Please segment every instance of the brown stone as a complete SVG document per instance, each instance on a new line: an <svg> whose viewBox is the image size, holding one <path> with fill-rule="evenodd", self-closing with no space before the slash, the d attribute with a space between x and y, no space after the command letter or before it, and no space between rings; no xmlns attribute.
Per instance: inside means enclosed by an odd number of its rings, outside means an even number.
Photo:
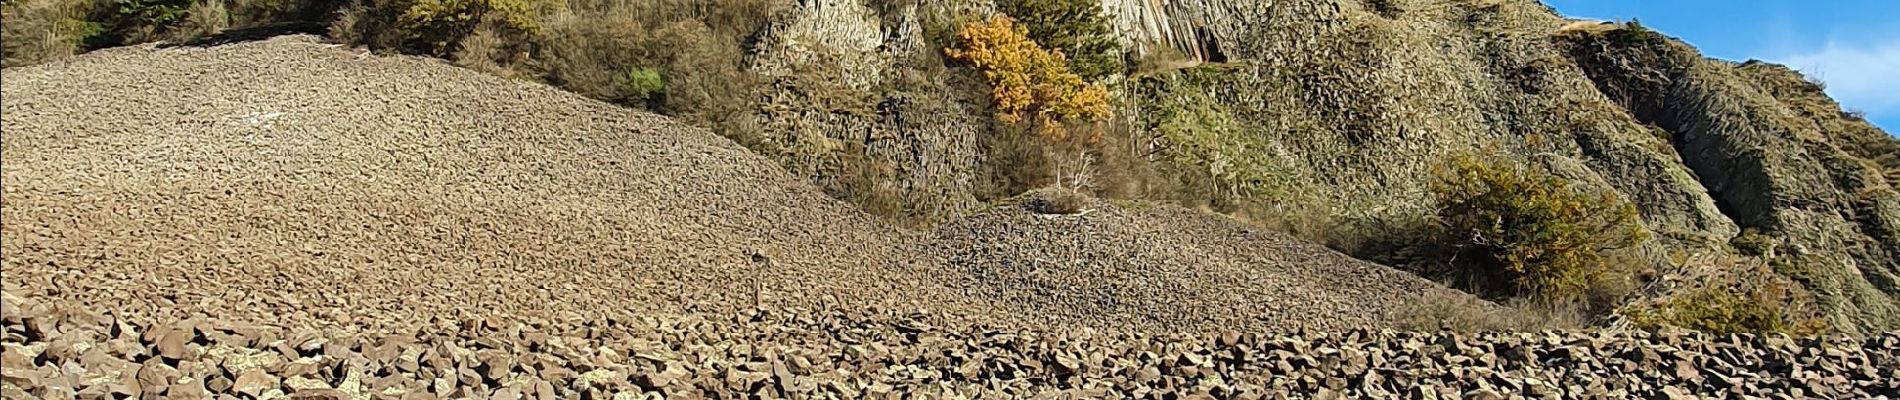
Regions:
<svg viewBox="0 0 1900 400"><path fill-rule="evenodd" d="M221 375L219 375L214 378L205 382L207 388L210 392L217 393L223 393L228 391L232 387L234 383L232 380Z"/></svg>
<svg viewBox="0 0 1900 400"><path fill-rule="evenodd" d="M1505 400L1505 398L1502 394L1490 389L1476 389L1467 392L1462 396L1466 400Z"/></svg>
<svg viewBox="0 0 1900 400"><path fill-rule="evenodd" d="M350 396L346 393L335 389L307 389L305 390L299 390L289 395L289 399L298 400L350 400Z"/></svg>
<svg viewBox="0 0 1900 400"><path fill-rule="evenodd" d="M159 336L155 344L158 355L171 359L177 360L195 356L188 346L195 335L194 331L185 329L174 329Z"/></svg>
<svg viewBox="0 0 1900 400"><path fill-rule="evenodd" d="M172 385L166 392L167 396L174 398L186 398L197 399L209 397L209 394L202 379L194 377Z"/></svg>
<svg viewBox="0 0 1900 400"><path fill-rule="evenodd" d="M1680 360L1675 362L1673 367L1674 377L1679 380L1687 382L1700 382L1702 379L1702 375L1695 365L1687 360Z"/></svg>
<svg viewBox="0 0 1900 400"><path fill-rule="evenodd" d="M141 367L137 375L139 386L149 393L162 391L171 386L180 376L179 372L171 366L165 364L157 359L149 359Z"/></svg>
<svg viewBox="0 0 1900 400"><path fill-rule="evenodd" d="M1342 400L1346 397L1339 392L1329 388L1319 388L1312 397L1313 400Z"/></svg>
<svg viewBox="0 0 1900 400"><path fill-rule="evenodd" d="M236 392L258 397L263 393L273 389L278 389L281 381L275 376L271 375L260 369L253 369L242 374L236 379L231 389Z"/></svg>
<svg viewBox="0 0 1900 400"><path fill-rule="evenodd" d="M1221 335L1218 342L1221 346L1232 347L1238 346L1241 341L1241 333L1236 331L1227 331Z"/></svg>
<svg viewBox="0 0 1900 400"><path fill-rule="evenodd" d="M519 390L513 387L506 387L496 391L488 398L491 400L521 400L522 396Z"/></svg>

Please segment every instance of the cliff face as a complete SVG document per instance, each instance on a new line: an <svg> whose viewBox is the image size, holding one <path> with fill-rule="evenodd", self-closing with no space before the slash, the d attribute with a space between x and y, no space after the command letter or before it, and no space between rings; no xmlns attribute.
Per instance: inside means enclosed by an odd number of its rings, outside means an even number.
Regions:
<svg viewBox="0 0 1900 400"><path fill-rule="evenodd" d="M1740 65L1702 57L1684 44L1622 30L1569 36L1572 57L1601 90L1641 122L1664 129L1684 164L1696 172L1707 191L1735 224L1767 233L1776 243L1766 258L1777 271L1801 282L1811 290L1836 325L1892 330L1900 321L1896 312L1897 270L1894 235L1895 188L1890 184L1893 138L1844 113L1815 86L1784 67L1752 62Z"/></svg>
<svg viewBox="0 0 1900 400"><path fill-rule="evenodd" d="M1580 180L1607 183L1639 202L1648 221L1680 236L1722 240L1737 233L1653 129L1640 125L1612 104L1565 59L1551 36L1565 21L1534 3L1470 4L1455 2L1369 7L1353 2L1307 1L1244 6L1165 6L1198 22L1182 29L1206 33L1195 46L1216 49L1228 59L1223 70L1200 68L1183 72L1198 79L1181 79L1163 74L1157 80L1169 93L1208 94L1256 140L1286 149L1272 163L1285 192L1300 194L1291 200L1324 203L1333 213L1375 221L1417 215L1432 209L1423 185L1431 167L1451 153L1488 149L1536 161L1580 166L1558 169ZM1138 100L1135 108L1150 109L1172 106L1166 98ZM1135 110L1150 125L1163 124L1148 113Z"/></svg>
<svg viewBox="0 0 1900 400"><path fill-rule="evenodd" d="M1615 191L1634 202L1656 239L1644 247L1657 253L1731 253L1729 242L1746 230L1773 238L1772 250L1758 258L1812 290L1831 325L1850 331L1898 328L1900 198L1890 182L1900 175L1900 144L1876 128L1847 114L1799 75L1778 65L1711 60L1673 39L1637 27L1568 20L1537 2L1525 0L1108 0L1102 4L1131 59L1143 67L1110 79L1121 101L1117 120L1130 151L1211 177L1237 202L1317 214L1349 237L1390 238L1428 222L1435 206L1426 188L1431 170L1450 154L1475 153L1543 166L1589 187ZM819 0L800 3L760 38L753 65L773 83L761 89L760 126L787 164L822 181L873 177L886 200L916 214L951 212L980 198L992 159L987 110L968 73L939 67L944 35L929 30L992 9L981 2L910 4ZM845 85L862 97L844 100L815 98L813 85ZM836 173L849 157L859 157L870 171Z"/></svg>
<svg viewBox="0 0 1900 400"><path fill-rule="evenodd" d="M751 72L763 78L752 94L758 99L751 120L761 141L751 147L779 158L790 171L811 177L836 195L850 198L878 213L915 215L933 221L974 205L982 173L978 137L986 128L987 116L973 92L946 89L957 85L941 60L941 47L927 42L922 20L950 12L944 9L922 10L917 6L873 6L857 0L805 0L763 29L751 55Z"/></svg>

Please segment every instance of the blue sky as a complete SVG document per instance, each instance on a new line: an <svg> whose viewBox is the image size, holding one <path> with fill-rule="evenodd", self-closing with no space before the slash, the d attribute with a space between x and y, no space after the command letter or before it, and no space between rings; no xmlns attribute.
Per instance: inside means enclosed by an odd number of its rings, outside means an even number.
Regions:
<svg viewBox="0 0 1900 400"><path fill-rule="evenodd" d="M1900 134L1900 0L1545 0L1566 16L1607 20L1639 19L1645 26L1682 39L1698 47L1707 56L1733 60L1759 59L1787 65L1826 82L1830 94L1846 108L1865 111L1869 119L1891 134Z"/></svg>

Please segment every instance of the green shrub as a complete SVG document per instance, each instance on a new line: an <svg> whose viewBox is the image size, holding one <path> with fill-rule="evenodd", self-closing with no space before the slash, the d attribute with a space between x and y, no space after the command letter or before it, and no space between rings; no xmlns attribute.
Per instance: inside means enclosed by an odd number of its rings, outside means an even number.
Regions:
<svg viewBox="0 0 1900 400"><path fill-rule="evenodd" d="M651 101L664 93L665 83L662 75L659 70L652 68L634 68L627 73L622 82L622 89L629 98L640 101Z"/></svg>
<svg viewBox="0 0 1900 400"><path fill-rule="evenodd" d="M1609 39L1614 43L1621 45L1633 47L1652 47L1666 45L1667 37L1653 30L1649 29L1637 20L1633 19L1626 23L1622 24L1622 29L1618 29L1607 32Z"/></svg>
<svg viewBox="0 0 1900 400"><path fill-rule="evenodd" d="M95 0L88 8L89 12L76 18L97 29L80 38L75 52L151 41L161 39L189 14L188 10L192 4L192 0ZM8 24L15 22L9 18Z"/></svg>
<svg viewBox="0 0 1900 400"><path fill-rule="evenodd" d="M122 24L155 27L166 26L185 17L192 2L188 0L116 0L117 13Z"/></svg>
<svg viewBox="0 0 1900 400"><path fill-rule="evenodd" d="M1089 0L1005 0L998 3L998 11L1013 18L1026 29L1031 39L1066 56L1069 69L1086 80L1095 81L1107 76L1125 71L1126 67L1119 44L1110 28L1099 1Z"/></svg>
<svg viewBox="0 0 1900 400"><path fill-rule="evenodd" d="M1668 320L1686 328L1712 333L1725 334L1749 332L1777 332L1784 331L1788 328L1781 320L1779 311L1770 304L1759 303L1747 296L1723 290L1710 290L1704 289L1672 300L1667 308Z"/></svg>
<svg viewBox="0 0 1900 400"><path fill-rule="evenodd" d="M1156 152L1177 165L1192 167L1207 176L1214 185L1215 192L1206 194L1237 201L1253 199L1281 202L1291 198L1294 173L1279 162L1280 153L1271 142L1260 137L1244 121L1208 92L1228 82L1220 78L1222 72L1209 68L1190 68L1179 72L1154 76L1137 80L1142 97L1153 102L1143 107L1142 126L1156 138Z"/></svg>
<svg viewBox="0 0 1900 400"><path fill-rule="evenodd" d="M1430 187L1441 207L1437 214L1458 251L1484 281L1503 283L1512 294L1537 296L1558 299L1577 299L1589 293L1611 270L1603 261L1602 252L1634 245L1648 235L1638 223L1635 207L1612 192L1589 193L1579 190L1561 178L1513 164L1500 164L1469 156L1460 157L1439 170Z"/></svg>

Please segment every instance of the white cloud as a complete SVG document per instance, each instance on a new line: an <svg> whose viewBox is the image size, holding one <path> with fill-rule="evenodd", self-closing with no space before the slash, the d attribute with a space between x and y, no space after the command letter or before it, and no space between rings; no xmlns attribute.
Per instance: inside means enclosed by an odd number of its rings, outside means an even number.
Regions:
<svg viewBox="0 0 1900 400"><path fill-rule="evenodd" d="M1832 42L1819 51L1782 57L1774 61L1802 71L1825 82L1830 95L1842 104L1844 108L1862 110L1873 116L1885 116L1900 115L1900 37L1890 37L1871 45L1853 46Z"/></svg>

